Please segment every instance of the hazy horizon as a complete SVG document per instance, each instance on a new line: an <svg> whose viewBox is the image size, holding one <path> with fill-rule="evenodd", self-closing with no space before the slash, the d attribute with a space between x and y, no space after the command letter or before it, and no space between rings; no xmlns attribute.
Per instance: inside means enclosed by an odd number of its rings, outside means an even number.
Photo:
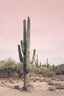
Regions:
<svg viewBox="0 0 64 96"><path fill-rule="evenodd" d="M0 0L0 60L5 60L10 57L15 60L20 62L19 59L18 54L18 50L17 46L23 38L23 19L26 19L26 21L28 16L29 16L31 20L31 57L33 52L34 47L35 48L37 53L39 57L39 63L40 61L44 64L46 62L46 58L48 58L50 64L55 64L55 65L64 63L64 31L64 0L32 0L14 0Z"/></svg>

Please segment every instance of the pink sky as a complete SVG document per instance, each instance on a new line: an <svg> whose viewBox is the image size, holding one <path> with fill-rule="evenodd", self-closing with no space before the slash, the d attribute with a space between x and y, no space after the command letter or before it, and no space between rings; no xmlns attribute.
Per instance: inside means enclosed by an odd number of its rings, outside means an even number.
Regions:
<svg viewBox="0 0 64 96"><path fill-rule="evenodd" d="M46 58L49 58L49 62L52 64L57 64L64 63L64 31L64 0L0 0L0 60L7 59L9 57L13 58L14 59L19 61L18 57L17 46L21 39L22 39L23 29L23 19L27 19L28 16L30 16L31 20L31 53L34 48L37 49L37 53L39 56L39 62L40 60L43 64L44 63L46 62Z"/></svg>

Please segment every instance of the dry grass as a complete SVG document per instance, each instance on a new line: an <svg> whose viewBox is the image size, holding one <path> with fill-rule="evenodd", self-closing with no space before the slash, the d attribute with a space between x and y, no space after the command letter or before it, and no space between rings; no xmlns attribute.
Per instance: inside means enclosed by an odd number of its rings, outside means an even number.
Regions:
<svg viewBox="0 0 64 96"><path fill-rule="evenodd" d="M19 85L16 85L15 84L14 89L19 89L17 90L21 89L19 87Z"/></svg>
<svg viewBox="0 0 64 96"><path fill-rule="evenodd" d="M47 85L54 85L56 84L51 81L46 82L49 84Z"/></svg>

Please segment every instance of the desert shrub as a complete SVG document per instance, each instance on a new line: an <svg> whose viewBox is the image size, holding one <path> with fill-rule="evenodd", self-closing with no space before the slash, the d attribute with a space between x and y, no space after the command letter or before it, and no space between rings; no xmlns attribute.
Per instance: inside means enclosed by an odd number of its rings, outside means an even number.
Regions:
<svg viewBox="0 0 64 96"><path fill-rule="evenodd" d="M6 60L8 61L0 61L0 77L8 77L12 76L14 71L15 71L15 61L11 59Z"/></svg>
<svg viewBox="0 0 64 96"><path fill-rule="evenodd" d="M50 77L55 75L55 72L51 71L46 71L46 74L45 75Z"/></svg>
<svg viewBox="0 0 64 96"><path fill-rule="evenodd" d="M23 73L23 65L21 63L17 63L16 65L15 61L10 58L9 57L7 61L0 61L0 77L11 77L12 75L12 77L16 75L13 75L17 73L17 75L15 76L21 77L21 76Z"/></svg>
<svg viewBox="0 0 64 96"><path fill-rule="evenodd" d="M57 66L56 66L54 70L57 75L63 74L64 76L64 64L62 64Z"/></svg>
<svg viewBox="0 0 64 96"><path fill-rule="evenodd" d="M37 68L35 65L32 65L31 68L31 72L38 73L36 74L41 74L45 76L51 76L55 75L55 73L50 66L49 68L48 68L41 66Z"/></svg>
<svg viewBox="0 0 64 96"><path fill-rule="evenodd" d="M47 73L46 72L46 71L45 67L40 67L38 71L38 73L43 74Z"/></svg>
<svg viewBox="0 0 64 96"><path fill-rule="evenodd" d="M51 71L50 68L40 67L38 73L41 74L45 75L46 76L51 76L55 75L55 73L52 69Z"/></svg>
<svg viewBox="0 0 64 96"><path fill-rule="evenodd" d="M38 69L35 65L31 65L30 67L30 71L36 73L38 73Z"/></svg>
<svg viewBox="0 0 64 96"><path fill-rule="evenodd" d="M19 63L18 62L15 66L15 70L17 73L19 78L20 77L23 75L23 64Z"/></svg>
<svg viewBox="0 0 64 96"><path fill-rule="evenodd" d="M23 64L19 63L16 64L15 61L10 58L9 57L7 61L0 61L0 77L7 77L14 76L15 73L17 73L17 76L20 77L23 75ZM41 74L45 76L54 76L55 74L59 74L57 75L62 74L64 75L64 64L60 64L62 65L54 66L50 66L49 68L42 66L38 67L38 69L35 65L31 65L30 68L30 70L32 73Z"/></svg>

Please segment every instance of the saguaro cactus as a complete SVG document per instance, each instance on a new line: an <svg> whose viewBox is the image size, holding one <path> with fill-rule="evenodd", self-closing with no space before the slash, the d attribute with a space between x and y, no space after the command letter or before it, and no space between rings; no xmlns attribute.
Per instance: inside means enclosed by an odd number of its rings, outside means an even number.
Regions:
<svg viewBox="0 0 64 96"><path fill-rule="evenodd" d="M22 50L20 49L20 45L18 45L18 49L20 61L23 63L23 67L24 77L24 84L23 89L26 90L28 89L29 85L29 77L30 67L30 63L31 63L35 62L34 61L35 59L35 55L36 51L34 48L33 54L32 61L30 62L30 19L28 16L27 25L27 31L26 28L26 20L23 21L23 42L21 39L21 46Z"/></svg>
<svg viewBox="0 0 64 96"><path fill-rule="evenodd" d="M41 63L40 61L40 65L41 67Z"/></svg>
<svg viewBox="0 0 64 96"><path fill-rule="evenodd" d="M53 64L52 68L53 66L53 71L55 69L55 65Z"/></svg>
<svg viewBox="0 0 64 96"><path fill-rule="evenodd" d="M46 60L47 65L46 63L48 69L50 66L50 64L48 62L48 57Z"/></svg>
<svg viewBox="0 0 64 96"><path fill-rule="evenodd" d="M38 54L35 62L35 66L38 68L39 65L37 64L39 63L38 60Z"/></svg>

